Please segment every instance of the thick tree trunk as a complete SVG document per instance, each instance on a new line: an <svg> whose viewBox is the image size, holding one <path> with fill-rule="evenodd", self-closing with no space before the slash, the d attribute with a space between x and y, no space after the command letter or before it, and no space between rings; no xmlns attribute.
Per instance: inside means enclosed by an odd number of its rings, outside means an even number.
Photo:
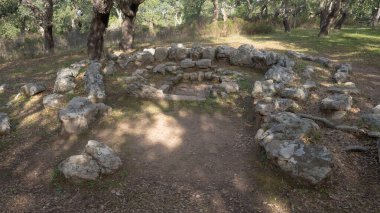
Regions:
<svg viewBox="0 0 380 213"><path fill-rule="evenodd" d="M213 4L214 8L212 22L214 22L218 21L219 15L219 5L218 0L213 0Z"/></svg>
<svg viewBox="0 0 380 213"><path fill-rule="evenodd" d="M124 14L125 16L121 26L122 30L122 36L120 44L120 48L123 50L127 50L131 49L133 45L134 35L134 23L137 11L138 11L138 5L132 4L130 7L130 11L132 12L128 14Z"/></svg>
<svg viewBox="0 0 380 213"><path fill-rule="evenodd" d="M290 26L288 18L289 11L288 4L288 0L284 0L283 2L284 10L284 16L283 20L284 30L286 32L290 32Z"/></svg>
<svg viewBox="0 0 380 213"><path fill-rule="evenodd" d="M375 29L379 21L380 17L380 4L377 6L379 7L374 9L371 21L371 26L374 30Z"/></svg>
<svg viewBox="0 0 380 213"><path fill-rule="evenodd" d="M339 12L341 5L341 0L333 0L326 5L324 9L321 13L320 31L318 35L318 37L325 36L327 36L329 33L330 26L333 21L337 16Z"/></svg>
<svg viewBox="0 0 380 213"><path fill-rule="evenodd" d="M53 0L45 0L44 3L45 3L44 8L43 20L42 22L44 41L44 48L48 53L53 52L54 52L54 48L53 29Z"/></svg>
<svg viewBox="0 0 380 213"><path fill-rule="evenodd" d="M94 15L91 24L90 33L89 33L87 45L88 49L88 55L90 60L100 60L102 53L103 50L104 34L106 30L108 24L109 18L110 13L100 13L94 10Z"/></svg>
<svg viewBox="0 0 380 213"><path fill-rule="evenodd" d="M283 19L284 31L286 32L290 32L290 25L288 19L288 17L284 17Z"/></svg>
<svg viewBox="0 0 380 213"><path fill-rule="evenodd" d="M348 16L348 15L347 11L343 11L341 16L340 18L336 23L334 29L339 29L339 31L342 27Z"/></svg>

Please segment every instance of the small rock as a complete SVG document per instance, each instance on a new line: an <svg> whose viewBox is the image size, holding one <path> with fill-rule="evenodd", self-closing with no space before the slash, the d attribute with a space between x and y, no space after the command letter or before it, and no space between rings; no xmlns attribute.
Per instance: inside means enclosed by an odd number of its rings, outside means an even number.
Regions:
<svg viewBox="0 0 380 213"><path fill-rule="evenodd" d="M273 80L274 82L283 83L288 83L294 80L295 79L295 75L293 71L289 68L287 68L280 66L272 66L265 74L265 79L268 80Z"/></svg>
<svg viewBox="0 0 380 213"><path fill-rule="evenodd" d="M39 83L28 83L21 87L21 91L24 95L29 96L33 96L46 90L45 86L43 84Z"/></svg>
<svg viewBox="0 0 380 213"><path fill-rule="evenodd" d="M239 85L235 82L222 82L220 85L220 87L222 87L226 93L235 93L239 91Z"/></svg>
<svg viewBox="0 0 380 213"><path fill-rule="evenodd" d="M267 97L259 101L255 104L255 111L264 116L277 112L286 112L284 111L294 112L299 111L301 108L295 101L290 99L278 98L275 99Z"/></svg>
<svg viewBox="0 0 380 213"><path fill-rule="evenodd" d="M310 66L307 66L303 72L302 75L304 77L307 79L311 79L312 77L313 72L314 74L314 67Z"/></svg>
<svg viewBox="0 0 380 213"><path fill-rule="evenodd" d="M373 129L379 130L380 126L380 114L363 114L361 118L365 124L369 125L370 128Z"/></svg>
<svg viewBox="0 0 380 213"><path fill-rule="evenodd" d="M212 47L206 47L203 51L202 55L202 59L206 59L215 60L216 53L216 49Z"/></svg>
<svg viewBox="0 0 380 213"><path fill-rule="evenodd" d="M10 128L10 123L8 115L5 113L1 113L0 111L0 136L3 135L9 134L11 127Z"/></svg>
<svg viewBox="0 0 380 213"><path fill-rule="evenodd" d="M303 88L308 90L312 90L316 88L317 88L317 84L313 81L307 80L302 86Z"/></svg>
<svg viewBox="0 0 380 213"><path fill-rule="evenodd" d="M235 50L236 49L228 46L218 46L216 49L216 57L217 59L228 58L230 57L231 52Z"/></svg>
<svg viewBox="0 0 380 213"><path fill-rule="evenodd" d="M346 72L341 72L339 71L335 73L333 77L334 82L339 83L339 84L342 83L346 82L348 80L349 76L350 75Z"/></svg>
<svg viewBox="0 0 380 213"><path fill-rule="evenodd" d="M346 115L348 113L345 111L334 111L333 113L332 111L331 118L333 120L339 120L343 119Z"/></svg>
<svg viewBox="0 0 380 213"><path fill-rule="evenodd" d="M110 75L115 73L116 71L115 66L115 62L111 60L109 61L108 61L107 65L103 68L102 73L106 75Z"/></svg>
<svg viewBox="0 0 380 213"><path fill-rule="evenodd" d="M183 60L182 60L180 64L181 68L188 69L186 68L191 68L195 67L195 61L194 61L191 59L185 59Z"/></svg>
<svg viewBox="0 0 380 213"><path fill-rule="evenodd" d="M52 94L45 96L43 99L43 104L45 108L56 109L60 109L64 108L65 103L65 99L64 95L58 94Z"/></svg>
<svg viewBox="0 0 380 213"><path fill-rule="evenodd" d="M7 88L7 84L4 84L0 85L0 94L4 93Z"/></svg>
<svg viewBox="0 0 380 213"><path fill-rule="evenodd" d="M378 105L377 106L373 108L373 113L376 114L380 114L380 104Z"/></svg>
<svg viewBox="0 0 380 213"><path fill-rule="evenodd" d="M149 48L147 49L143 49L143 52L149 52L150 54L154 56L155 55L155 51L157 51L153 48Z"/></svg>
<svg viewBox="0 0 380 213"><path fill-rule="evenodd" d="M157 47L155 51L154 56L155 60L161 62L166 60L168 56L169 48L165 47Z"/></svg>

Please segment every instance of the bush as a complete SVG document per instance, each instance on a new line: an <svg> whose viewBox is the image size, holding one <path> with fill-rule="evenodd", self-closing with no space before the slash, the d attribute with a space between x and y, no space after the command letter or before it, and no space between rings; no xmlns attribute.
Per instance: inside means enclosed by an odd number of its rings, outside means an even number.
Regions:
<svg viewBox="0 0 380 213"><path fill-rule="evenodd" d="M274 32L275 31L274 27L272 23L264 22L257 22L253 23L249 23L244 25L243 27L243 31L244 33L249 35L260 34L269 34Z"/></svg>

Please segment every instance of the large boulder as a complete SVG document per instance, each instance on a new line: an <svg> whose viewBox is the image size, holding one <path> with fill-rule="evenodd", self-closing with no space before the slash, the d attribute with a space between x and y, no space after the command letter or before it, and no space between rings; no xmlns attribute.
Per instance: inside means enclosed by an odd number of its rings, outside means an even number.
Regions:
<svg viewBox="0 0 380 213"><path fill-rule="evenodd" d="M29 96L33 96L46 90L46 88L43 84L39 83L28 83L21 87L21 91L24 95Z"/></svg>
<svg viewBox="0 0 380 213"><path fill-rule="evenodd" d="M210 68L212 66L212 62L211 59L201 59L197 61L196 60L195 64L197 68L204 69Z"/></svg>
<svg viewBox="0 0 380 213"><path fill-rule="evenodd" d="M270 115L267 122L258 131L255 138L264 149L268 158L282 170L294 176L307 181L313 184L317 184L326 178L331 173L333 165L333 161L331 153L323 146L305 143L305 138L309 138L309 140L316 140L315 136L320 130L319 126L312 120L301 118L294 114L289 112L283 112Z"/></svg>
<svg viewBox="0 0 380 213"><path fill-rule="evenodd" d="M296 100L303 100L307 99L309 94L307 90L303 88L285 88L281 90L280 93L279 93L282 98L288 98Z"/></svg>
<svg viewBox="0 0 380 213"><path fill-rule="evenodd" d="M5 113L0 113L0 136L3 135L9 134L11 128L10 127L10 123L8 115Z"/></svg>
<svg viewBox="0 0 380 213"><path fill-rule="evenodd" d="M266 68L276 65L289 68L290 67L294 66L294 62L289 59L286 55L282 55L274 52L268 51L254 51L252 54L252 61L254 65L254 66L259 67Z"/></svg>
<svg viewBox="0 0 380 213"><path fill-rule="evenodd" d="M155 60L160 62L165 61L168 57L169 48L167 47L157 47L155 51L154 56Z"/></svg>
<svg viewBox="0 0 380 213"><path fill-rule="evenodd" d="M81 66L77 65L71 66L72 67L62 69L57 72L57 76L54 87L54 93L63 93L70 92L74 90L76 86L75 79L79 74L79 70L81 69Z"/></svg>
<svg viewBox="0 0 380 213"><path fill-rule="evenodd" d="M205 48L204 49L202 55L202 59L209 59L214 60L216 56L216 48L211 47L207 47Z"/></svg>
<svg viewBox="0 0 380 213"><path fill-rule="evenodd" d="M79 182L83 180L96 180L99 176L100 171L100 167L97 163L95 159L94 159L90 156L86 154L83 154L79 155L75 155L70 157L63 161L58 165L58 169L66 178L71 180L75 182Z"/></svg>
<svg viewBox="0 0 380 213"><path fill-rule="evenodd" d="M252 93L252 96L255 98L266 97L270 97L276 94L277 90L276 88L278 88L274 82L273 80L267 80L265 81L255 81Z"/></svg>
<svg viewBox="0 0 380 213"><path fill-rule="evenodd" d="M61 162L58 166L59 171L63 173L66 178L70 180L75 182L79 182L83 180L95 180L102 174L112 174L120 168L122 164L121 160L111 148L104 144L98 141L90 140L87 144L82 154L72 156Z"/></svg>
<svg viewBox="0 0 380 213"><path fill-rule="evenodd" d="M295 73L293 72L291 68L287 68L280 66L272 66L265 74L265 79L268 80L273 80L274 82L283 83L287 83L292 82L295 78Z"/></svg>
<svg viewBox="0 0 380 213"><path fill-rule="evenodd" d="M68 133L73 134L78 134L87 131L92 123L96 121L97 118L105 113L110 111L111 109L110 107L102 103L93 104L88 98L80 97L75 97L69 102L67 107L59 111L59 118L63 125L63 129Z"/></svg>
<svg viewBox="0 0 380 213"><path fill-rule="evenodd" d="M361 116L363 122L368 125L371 129L380 130L380 114L377 114L373 113L371 114L366 114L362 115L362 118Z"/></svg>
<svg viewBox="0 0 380 213"><path fill-rule="evenodd" d="M219 59L225 58L229 58L231 53L235 50L235 48L228 46L218 46L216 49L216 58Z"/></svg>
<svg viewBox="0 0 380 213"><path fill-rule="evenodd" d="M331 95L321 101L321 103L320 108L323 110L342 111L346 110L350 110L352 105L352 98L350 95L344 94L333 94L335 95Z"/></svg>
<svg viewBox="0 0 380 213"><path fill-rule="evenodd" d="M85 86L86 90L88 93L88 98L93 101L95 102L99 101L99 102L103 101L106 97L105 89L103 79L103 77L100 72L101 70L101 64L97 62L93 61L94 62L91 62L85 74Z"/></svg>
<svg viewBox="0 0 380 213"><path fill-rule="evenodd" d="M43 104L45 108L50 109L60 109L64 108L65 102L65 96L60 94L54 94L56 93L48 95L43 98Z"/></svg>
<svg viewBox="0 0 380 213"><path fill-rule="evenodd" d="M180 61L188 57L189 53L189 50L182 44L172 44L169 50L168 55L168 59L178 61Z"/></svg>
<svg viewBox="0 0 380 213"><path fill-rule="evenodd" d="M104 144L100 142L92 140L90 140L86 146L85 149L85 153L93 157L99 165L100 167L100 172L104 174L111 174L115 172L122 164L121 160L114 152L111 148Z"/></svg>
<svg viewBox="0 0 380 213"><path fill-rule="evenodd" d="M237 66L243 66L252 67L255 65L252 59L253 55L256 51L256 50L252 45L244 44L246 45L242 45L237 49L230 52L229 59L231 64Z"/></svg>

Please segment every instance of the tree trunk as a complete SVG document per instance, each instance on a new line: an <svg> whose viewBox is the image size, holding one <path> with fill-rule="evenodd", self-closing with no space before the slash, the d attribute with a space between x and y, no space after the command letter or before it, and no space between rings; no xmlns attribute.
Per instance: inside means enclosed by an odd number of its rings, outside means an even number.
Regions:
<svg viewBox="0 0 380 213"><path fill-rule="evenodd" d="M290 32L290 26L287 15L286 17L283 18L283 23L285 32Z"/></svg>
<svg viewBox="0 0 380 213"><path fill-rule="evenodd" d="M325 36L327 36L329 33L330 26L333 21L337 16L339 12L341 5L341 0L334 0L330 2L329 2L322 11L320 15L321 15L320 27L320 31L318 35L318 37Z"/></svg>
<svg viewBox="0 0 380 213"><path fill-rule="evenodd" d="M377 9L376 7L375 9L374 9L371 21L371 26L374 30L375 29L379 21L380 17L380 2Z"/></svg>
<svg viewBox="0 0 380 213"><path fill-rule="evenodd" d="M284 0L283 2L284 8L284 14L283 23L285 32L290 32L290 26L288 18L289 11L288 6L288 0Z"/></svg>
<svg viewBox="0 0 380 213"><path fill-rule="evenodd" d="M212 22L217 22L219 17L219 5L218 0L213 0L214 11L213 12L213 17Z"/></svg>
<svg viewBox="0 0 380 213"><path fill-rule="evenodd" d="M97 11L94 8L94 13L91 24L90 31L88 38L87 46L88 48L88 55L90 60L100 60L102 53L103 50L104 34L106 30L108 24L110 12L106 10L106 13L101 13Z"/></svg>
<svg viewBox="0 0 380 213"><path fill-rule="evenodd" d="M336 29L340 30L342 27L348 16L348 12L347 11L343 11L341 16L340 18L336 23L334 29Z"/></svg>
<svg viewBox="0 0 380 213"><path fill-rule="evenodd" d="M48 53L53 52L54 52L54 48L53 29L53 0L45 0L43 19L42 23L44 40L44 48Z"/></svg>
<svg viewBox="0 0 380 213"><path fill-rule="evenodd" d="M125 51L131 49L133 44L134 36L134 23L137 11L138 11L138 4L131 4L129 7L129 11L128 13L124 13L124 19L122 23L121 30L122 28L122 36L120 44L120 48Z"/></svg>

